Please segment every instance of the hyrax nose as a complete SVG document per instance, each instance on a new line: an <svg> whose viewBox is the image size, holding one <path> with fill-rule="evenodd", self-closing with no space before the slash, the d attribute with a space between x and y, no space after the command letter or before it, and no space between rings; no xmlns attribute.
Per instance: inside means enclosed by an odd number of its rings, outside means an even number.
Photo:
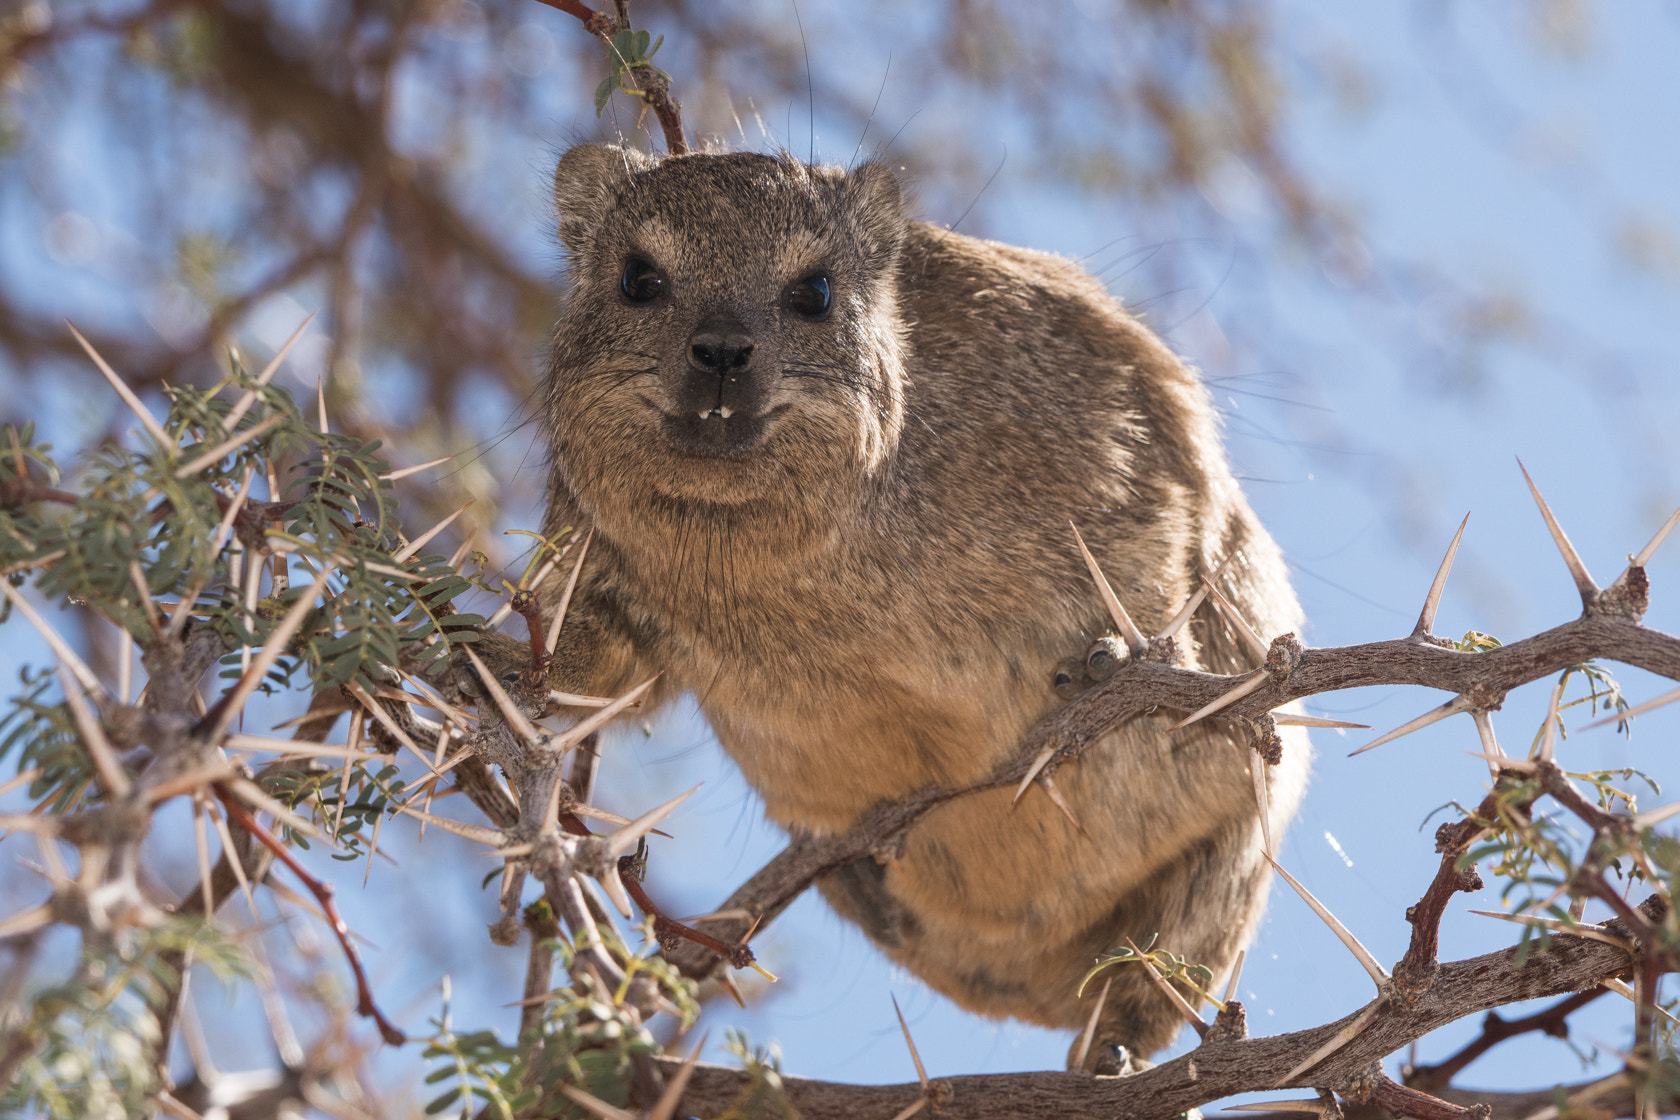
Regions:
<svg viewBox="0 0 1680 1120"><path fill-rule="evenodd" d="M749 368L755 348L755 341L744 325L733 319L713 319L702 324L690 337L687 354L690 367L697 372L725 379L740 375Z"/></svg>

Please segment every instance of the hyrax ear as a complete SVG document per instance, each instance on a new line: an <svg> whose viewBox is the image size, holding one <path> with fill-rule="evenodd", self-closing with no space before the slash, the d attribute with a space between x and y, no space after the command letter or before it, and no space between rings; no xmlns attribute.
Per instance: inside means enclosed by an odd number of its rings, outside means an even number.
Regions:
<svg viewBox="0 0 1680 1120"><path fill-rule="evenodd" d="M585 144L572 147L561 158L555 170L554 184L561 242L572 252L580 251L588 237L612 204L620 188L627 183L634 172L653 165L657 161L632 149L598 144Z"/></svg>
<svg viewBox="0 0 1680 1120"><path fill-rule="evenodd" d="M895 261L904 234L903 197L899 183L890 169L882 163L871 161L861 165L847 175L843 188L847 204L845 209L855 216L865 255L872 267L879 269L890 268Z"/></svg>

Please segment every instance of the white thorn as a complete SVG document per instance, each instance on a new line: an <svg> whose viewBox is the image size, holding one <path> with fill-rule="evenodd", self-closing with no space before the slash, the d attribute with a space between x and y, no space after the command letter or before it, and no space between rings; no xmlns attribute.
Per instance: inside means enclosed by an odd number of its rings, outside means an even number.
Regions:
<svg viewBox="0 0 1680 1120"><path fill-rule="evenodd" d="M605 839L609 856L615 859L626 854L636 845L637 841L693 794L701 786L697 783L694 787L637 818L618 832Z"/></svg>
<svg viewBox="0 0 1680 1120"><path fill-rule="evenodd" d="M1288 1072L1275 1086L1281 1088L1300 1074L1311 1068L1350 1042L1370 1023L1385 1004L1386 999L1380 999L1368 1006L1355 1021L1334 1036L1316 1051Z"/></svg>
<svg viewBox="0 0 1680 1120"><path fill-rule="evenodd" d="M569 608L593 535L592 527L581 544L574 566L557 607L546 638L546 652L552 657L557 647L557 639L566 618Z"/></svg>
<svg viewBox="0 0 1680 1120"><path fill-rule="evenodd" d="M14 607L41 635L62 663L76 678L86 690L102 700L108 697L106 691L96 676L67 643L33 608L21 594L12 587L9 580L0 579L0 592L11 602Z"/></svg>
<svg viewBox="0 0 1680 1120"><path fill-rule="evenodd" d="M1256 671L1246 680L1179 722L1169 729L1169 733L1176 731L1220 710L1256 691L1270 680L1270 674L1262 669Z"/></svg>
<svg viewBox="0 0 1680 1120"><path fill-rule="evenodd" d="M609 706L615 702L615 698L588 696L564 692L557 690L550 690L548 697L550 703L568 707L601 708Z"/></svg>
<svg viewBox="0 0 1680 1120"><path fill-rule="evenodd" d="M431 468L448 462L456 456L451 455L405 468L396 469L377 476L382 481L394 482Z"/></svg>
<svg viewBox="0 0 1680 1120"><path fill-rule="evenodd" d="M120 800L128 795L132 787L113 748L100 727L96 715L89 707L69 673L62 664L56 669L59 681L77 730L111 801Z"/></svg>
<svg viewBox="0 0 1680 1120"><path fill-rule="evenodd" d="M1680 699L1680 687L1634 707L1620 711L1596 721L1584 725L1576 730L1581 731L1595 728L1641 715L1676 701Z"/></svg>
<svg viewBox="0 0 1680 1120"><path fill-rule="evenodd" d="M1240 979L1246 955L1246 949L1239 952L1233 966L1231 975L1226 987L1224 1002L1228 1003L1232 1001L1237 993Z"/></svg>
<svg viewBox="0 0 1680 1120"><path fill-rule="evenodd" d="M506 854L497 847L505 842L506 836L501 830L490 827L461 822L431 814L403 803L394 803L394 807L400 812L464 838L489 845L497 849L493 854Z"/></svg>
<svg viewBox="0 0 1680 1120"><path fill-rule="evenodd" d="M1056 749L1053 745L1044 748L1035 758L1028 771L1019 784L1012 798L1012 805L1016 804L1038 774L1049 761L1055 753Z"/></svg>
<svg viewBox="0 0 1680 1120"><path fill-rule="evenodd" d="M1633 816L1634 827L1641 830L1651 827L1680 813L1680 802L1676 802Z"/></svg>
<svg viewBox="0 0 1680 1120"><path fill-rule="evenodd" d="M564 751L574 747L590 734L629 708L637 705L643 696L658 679L657 675L631 689L551 741L551 749Z"/></svg>
<svg viewBox="0 0 1680 1120"><path fill-rule="evenodd" d="M648 1115L648 1120L671 1120L688 1082L697 1064L698 1059L706 1044L708 1034L703 1034L689 1056L668 1083L658 1102Z"/></svg>
<svg viewBox="0 0 1680 1120"><path fill-rule="evenodd" d="M1421 636L1431 633L1439 603L1455 557L1467 525L1469 513L1467 513L1455 535L1433 581L1425 603L1414 631L1414 636Z"/></svg>
<svg viewBox="0 0 1680 1120"><path fill-rule="evenodd" d="M1270 828L1265 761L1256 750L1249 748L1251 774L1262 833L1263 851L1269 854L1273 849Z"/></svg>
<svg viewBox="0 0 1680 1120"><path fill-rule="evenodd" d="M1471 710L1472 704L1466 696L1460 695L1437 708L1423 714L1350 753L1348 757L1353 757L1458 713Z"/></svg>
<svg viewBox="0 0 1680 1120"><path fill-rule="evenodd" d="M243 673L225 702L218 708L218 719L203 738L217 741L242 708L251 693L265 678L267 673L300 628L305 617L315 606L315 599L321 592L334 568L327 566L315 579L312 586L300 596L272 633L252 662L249 670Z"/></svg>
<svg viewBox="0 0 1680 1120"><path fill-rule="evenodd" d="M175 451L175 443L155 418L126 383L111 367L74 325L66 321L66 326L122 400L138 418L152 440L172 458Z"/></svg>
<svg viewBox="0 0 1680 1120"><path fill-rule="evenodd" d="M638 1120L635 1114L611 1105L595 1097L584 1090L568 1084L562 1083L557 1086L561 1093L577 1104L605 1120Z"/></svg>
<svg viewBox="0 0 1680 1120"><path fill-rule="evenodd" d="M1209 577L1202 579L1203 585L1189 598L1177 614L1162 629L1159 636L1163 638L1173 637L1189 620L1194 612L1207 597L1211 584L1218 580L1235 555L1233 554L1220 563Z"/></svg>
<svg viewBox="0 0 1680 1120"><path fill-rule="evenodd" d="M1370 729L1371 725L1367 725L1293 713L1272 713L1274 724L1278 726L1297 726L1327 728L1358 729Z"/></svg>
<svg viewBox="0 0 1680 1120"><path fill-rule="evenodd" d="M1497 742L1491 722L1490 713L1484 709L1475 709L1472 713L1479 736L1483 746L1483 755L1489 763L1490 777L1497 782L1501 759L1504 757L1504 752Z"/></svg>
<svg viewBox="0 0 1680 1120"><path fill-rule="evenodd" d="M633 916L629 897L623 885L617 866L617 858L609 859L606 873L599 881L611 901L622 916L628 919Z"/></svg>
<svg viewBox="0 0 1680 1120"><path fill-rule="evenodd" d="M1600 980L1600 984L1608 990L1623 997L1631 1002L1638 1003L1638 996L1632 987L1625 982L1614 978ZM1680 1023L1679 1019L1659 1005L1652 1005L1654 1010L1672 1023Z"/></svg>
<svg viewBox="0 0 1680 1120"><path fill-rule="evenodd" d="M1164 973L1157 970L1155 963L1128 937L1125 942L1132 950L1150 978L1168 998L1189 1025L1193 1027L1199 1036L1205 1037L1208 1029L1207 1025L1196 1013L1185 998L1171 984Z"/></svg>
<svg viewBox="0 0 1680 1120"><path fill-rule="evenodd" d="M1082 1069L1094 1037L1095 1030L1110 990L1113 979L1111 975L1106 980L1081 1036L1078 1050L1073 1065L1074 1070Z"/></svg>
<svg viewBox="0 0 1680 1120"><path fill-rule="evenodd" d="M1232 626L1240 640L1250 649L1251 653L1263 664L1269 655L1269 646L1243 617L1237 607L1210 582L1204 576L1204 582L1217 607Z"/></svg>
<svg viewBox="0 0 1680 1120"><path fill-rule="evenodd" d="M1599 590L1572 544L1554 516L1519 458L1518 464L1551 534L1576 584L1584 605L1592 602Z"/></svg>
<svg viewBox="0 0 1680 1120"><path fill-rule="evenodd" d="M1537 751L1532 757L1539 762L1549 762L1553 759L1558 722L1559 705L1565 682L1561 678L1554 687L1550 700L1548 713Z"/></svg>
<svg viewBox="0 0 1680 1120"><path fill-rule="evenodd" d="M1273 1100L1221 1106L1221 1111L1246 1111L1276 1113L1307 1112L1323 1115L1328 1106L1322 1098L1313 1099Z"/></svg>
<svg viewBox="0 0 1680 1120"><path fill-rule="evenodd" d="M475 503L470 501L452 513L393 555L393 560L399 563L405 562L417 553L426 544Z"/></svg>
<svg viewBox="0 0 1680 1120"><path fill-rule="evenodd" d="M467 643L461 647L472 664L493 701L510 726L520 738L528 742L536 741L540 734L534 726L480 660Z"/></svg>
<svg viewBox="0 0 1680 1120"><path fill-rule="evenodd" d="M1263 853L1264 857L1327 925L1353 954L1372 979L1381 995L1390 976L1370 952L1319 900L1267 853Z"/></svg>
<svg viewBox="0 0 1680 1120"><path fill-rule="evenodd" d="M268 384L286 356L308 327L316 315L312 310L304 319L256 379L256 385L260 387ZM239 421L255 401L257 396L255 389L245 391L222 422L224 430L231 434Z"/></svg>
<svg viewBox="0 0 1680 1120"><path fill-rule="evenodd" d="M890 994L891 1000L908 1048L918 1075L919 1081L924 1094L928 1091L929 1081L925 1069L895 996Z"/></svg>
<svg viewBox="0 0 1680 1120"><path fill-rule="evenodd" d="M285 420L284 414L276 414L242 432L236 434L180 467L174 474L177 479L184 480L201 470L217 462L242 446L263 436Z"/></svg>
<svg viewBox="0 0 1680 1120"><path fill-rule="evenodd" d="M1646 545L1630 562L1630 567L1645 567L1649 561L1680 520L1680 509L1678 509L1669 518Z"/></svg>
<svg viewBox="0 0 1680 1120"><path fill-rule="evenodd" d="M1129 650L1135 656L1147 650L1147 641L1132 620L1101 570L1075 525L1069 521L1079 548L1099 593Z"/></svg>
<svg viewBox="0 0 1680 1120"><path fill-rule="evenodd" d="M1597 927L1547 918L1536 915L1508 914L1500 912L1480 910L1467 910L1471 914L1493 918L1565 935L1597 940L1625 950L1631 954L1637 951L1636 947L1629 939L1618 937Z"/></svg>

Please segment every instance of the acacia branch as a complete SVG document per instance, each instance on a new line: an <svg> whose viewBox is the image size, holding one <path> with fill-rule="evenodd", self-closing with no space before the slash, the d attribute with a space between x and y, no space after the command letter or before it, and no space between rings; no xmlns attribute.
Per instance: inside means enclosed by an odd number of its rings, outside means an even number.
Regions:
<svg viewBox="0 0 1680 1120"><path fill-rule="evenodd" d="M1280 1086L1285 1073L1358 1017L1363 1007L1335 1022L1288 1034L1252 1039L1210 1039L1191 1052L1148 1071L1122 1078L1094 1078L1078 1072L1042 1072L951 1077L953 1096L940 1115L951 1120L985 1120L1082 1115L1169 1116L1241 1092L1284 1087L1320 1087L1356 1096L1374 1091L1385 1106L1395 1094L1370 1076L1371 1067L1387 1054L1457 1019L1523 1000L1551 997L1590 989L1604 979L1630 974L1638 962L1621 948L1593 939L1555 935L1547 952L1524 954L1516 947L1441 965L1437 982L1408 1007L1391 1000L1358 1037L1316 1067ZM890 1116L915 1102L923 1093L919 1083L885 1086L843 1085L782 1075L789 1101L805 1120L855 1120L859 1116ZM717 1066L699 1066L682 1101L685 1111L705 1115L724 1113L751 1083L751 1073ZM1647 920L1660 920L1663 904L1653 899L1640 908ZM1460 1091L1443 1098L1454 1104L1473 1103Z"/></svg>

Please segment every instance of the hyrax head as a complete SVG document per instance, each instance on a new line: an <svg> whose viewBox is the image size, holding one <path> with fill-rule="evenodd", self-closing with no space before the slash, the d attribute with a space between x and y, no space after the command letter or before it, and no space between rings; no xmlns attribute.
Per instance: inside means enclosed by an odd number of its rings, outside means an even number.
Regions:
<svg viewBox="0 0 1680 1120"><path fill-rule="evenodd" d="M883 166L868 163L852 171L754 154L696 154L655 160L618 147L584 145L564 154L555 175L560 235L570 259L570 281L557 331L548 387L548 413L559 471L587 506L621 505L628 487L648 497L729 504L783 497L808 501L877 469L897 442L904 377L894 275L904 225L897 183Z"/></svg>

